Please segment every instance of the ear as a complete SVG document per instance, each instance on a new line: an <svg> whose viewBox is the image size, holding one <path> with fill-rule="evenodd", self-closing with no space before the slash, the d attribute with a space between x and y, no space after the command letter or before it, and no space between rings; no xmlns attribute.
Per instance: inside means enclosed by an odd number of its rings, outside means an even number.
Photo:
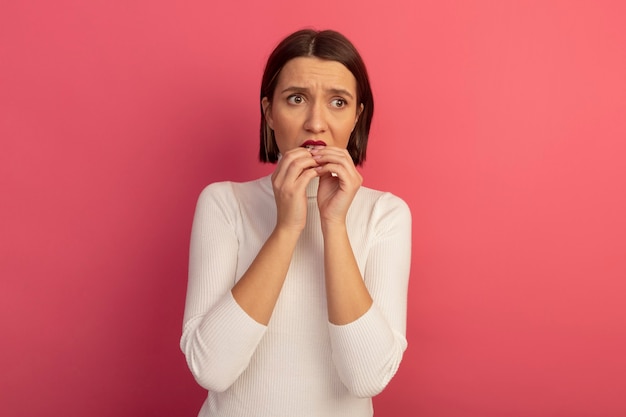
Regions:
<svg viewBox="0 0 626 417"><path fill-rule="evenodd" d="M273 120L271 112L271 104L268 98L267 97L263 97L261 104L266 122L271 129L273 129Z"/></svg>
<svg viewBox="0 0 626 417"><path fill-rule="evenodd" d="M363 103L361 103L357 111L357 112L354 123L353 127L353 131L354 130L364 109L364 107Z"/></svg>

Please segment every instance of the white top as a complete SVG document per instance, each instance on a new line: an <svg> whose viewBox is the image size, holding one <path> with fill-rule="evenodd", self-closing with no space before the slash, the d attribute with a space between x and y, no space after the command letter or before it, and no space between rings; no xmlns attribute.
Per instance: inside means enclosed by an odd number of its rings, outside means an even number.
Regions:
<svg viewBox="0 0 626 417"><path fill-rule="evenodd" d="M368 417L373 415L371 397L381 392L396 372L406 347L406 307L411 248L411 216L407 204L395 195L360 187L346 216L348 235L360 270L374 303L363 316L351 323L339 326L329 323L327 314L323 259L323 239L316 197L318 178L307 186L308 210L306 227L300 236L280 295L268 326L260 324L247 315L235 301L230 290L247 269L274 228L276 221L276 208L270 176L244 183L222 182L208 185L199 196L191 234L189 278L181 345L191 371L198 383L209 391L199 417Z"/></svg>

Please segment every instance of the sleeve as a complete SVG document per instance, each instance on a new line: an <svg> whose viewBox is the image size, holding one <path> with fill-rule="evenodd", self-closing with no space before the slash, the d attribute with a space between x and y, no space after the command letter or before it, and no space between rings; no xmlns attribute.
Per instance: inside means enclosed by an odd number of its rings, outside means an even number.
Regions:
<svg viewBox="0 0 626 417"><path fill-rule="evenodd" d="M238 241L236 233L239 212L229 183L217 183L209 186L201 193L196 207L191 234L188 285L183 324L183 329L180 345L193 376L200 385L209 390L219 392L226 390L247 367L252 356L267 327L250 318L239 306L233 298L231 291L236 279L238 248Z"/></svg>
<svg viewBox="0 0 626 417"><path fill-rule="evenodd" d="M407 294L411 259L411 213L405 202L392 194L385 193L377 203L371 226L373 230L371 249L368 254L363 278L373 300L373 305L363 316L351 323L339 326L329 323L329 329L335 366L342 381L353 394L360 397L373 397L382 391L398 370L403 354L407 347L406 330Z"/></svg>

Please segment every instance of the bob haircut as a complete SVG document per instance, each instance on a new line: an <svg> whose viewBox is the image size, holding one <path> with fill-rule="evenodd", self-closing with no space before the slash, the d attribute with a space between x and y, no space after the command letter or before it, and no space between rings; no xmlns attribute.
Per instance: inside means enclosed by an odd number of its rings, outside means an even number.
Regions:
<svg viewBox="0 0 626 417"><path fill-rule="evenodd" d="M281 41L268 58L262 80L260 94L261 102L265 96L271 103L280 73L285 64L292 59L300 57L313 57L340 62L353 74L357 82L357 105L362 103L363 108L348 142L347 149L355 165L362 165L365 160L369 133L374 107L373 97L365 64L353 44L344 35L332 30L317 31L309 29L304 29L291 34ZM273 131L266 122L262 106L261 107L260 146L259 158L261 162L277 163L279 155L279 151Z"/></svg>

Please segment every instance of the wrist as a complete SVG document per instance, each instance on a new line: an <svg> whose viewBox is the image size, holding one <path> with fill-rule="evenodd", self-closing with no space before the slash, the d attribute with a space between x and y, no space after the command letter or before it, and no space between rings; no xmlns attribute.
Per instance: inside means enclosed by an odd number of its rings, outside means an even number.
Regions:
<svg viewBox="0 0 626 417"><path fill-rule="evenodd" d="M288 240L293 240L297 241L301 233L302 233L303 227L299 226L290 226L277 224L273 230L272 235L276 238Z"/></svg>
<svg viewBox="0 0 626 417"><path fill-rule="evenodd" d="M328 220L321 219L321 227L323 235L328 235L341 233L343 234L347 233L347 229L346 224L344 219L326 219Z"/></svg>

